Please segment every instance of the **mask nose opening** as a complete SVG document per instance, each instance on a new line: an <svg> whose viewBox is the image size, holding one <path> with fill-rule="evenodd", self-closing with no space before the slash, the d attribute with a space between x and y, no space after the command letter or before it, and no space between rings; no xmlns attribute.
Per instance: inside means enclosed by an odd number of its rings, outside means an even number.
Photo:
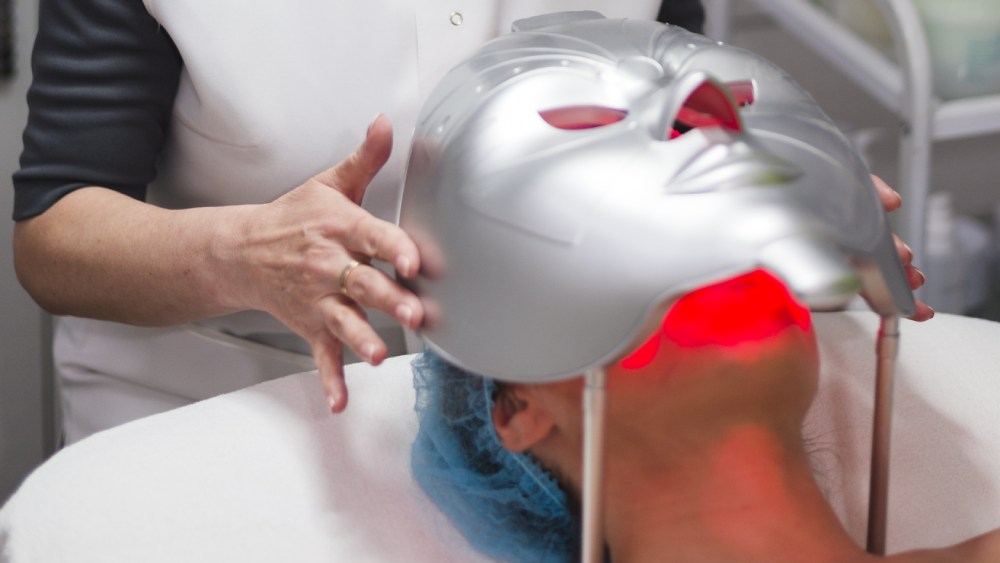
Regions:
<svg viewBox="0 0 1000 563"><path fill-rule="evenodd" d="M756 92L755 87L752 81L748 80L744 81L733 81L725 83L725 86L728 90L737 106L741 108L753 104L756 98Z"/></svg>
<svg viewBox="0 0 1000 563"><path fill-rule="evenodd" d="M706 80L700 83L687 97L680 107L667 134L668 139L674 139L693 129L712 127L719 127L736 133L742 130L742 125L734 99L727 92L727 87L710 80ZM753 83L739 82L734 84L744 105L753 102Z"/></svg>

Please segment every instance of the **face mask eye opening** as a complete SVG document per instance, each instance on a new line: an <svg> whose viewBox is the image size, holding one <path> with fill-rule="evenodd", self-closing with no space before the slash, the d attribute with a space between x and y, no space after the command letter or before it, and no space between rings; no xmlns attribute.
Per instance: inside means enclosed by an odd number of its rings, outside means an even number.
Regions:
<svg viewBox="0 0 1000 563"><path fill-rule="evenodd" d="M602 127L622 121L629 113L625 110L593 105L581 105L556 108L539 111L539 115L550 125L559 129L568 130L582 130Z"/></svg>
<svg viewBox="0 0 1000 563"><path fill-rule="evenodd" d="M754 103L753 83L745 81L726 84L725 90L714 83L706 81L697 87L688 97L682 105L668 133L669 139L674 139L693 129L709 127L720 127L733 132L740 132L742 128L735 103L741 107ZM732 94L726 94L728 89Z"/></svg>

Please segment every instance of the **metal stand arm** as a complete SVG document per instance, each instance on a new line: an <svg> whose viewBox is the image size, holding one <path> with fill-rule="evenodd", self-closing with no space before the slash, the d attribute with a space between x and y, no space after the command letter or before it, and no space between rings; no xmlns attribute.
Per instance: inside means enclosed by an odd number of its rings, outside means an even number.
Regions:
<svg viewBox="0 0 1000 563"><path fill-rule="evenodd" d="M872 554L885 555L888 504L889 464L893 390L896 360L899 346L899 316L882 316L878 336L876 354L877 359L873 422L867 541L867 551Z"/></svg>
<svg viewBox="0 0 1000 563"><path fill-rule="evenodd" d="M603 563L604 545L603 530L603 482L606 397L606 372L602 369L596 369L587 373L583 399L584 427L582 504L583 508L582 537L582 563Z"/></svg>

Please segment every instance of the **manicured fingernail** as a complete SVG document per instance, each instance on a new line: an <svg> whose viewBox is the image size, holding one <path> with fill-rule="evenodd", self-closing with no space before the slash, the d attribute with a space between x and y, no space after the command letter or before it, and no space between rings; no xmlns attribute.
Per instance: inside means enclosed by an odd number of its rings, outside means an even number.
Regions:
<svg viewBox="0 0 1000 563"><path fill-rule="evenodd" d="M914 271L919 275L921 285L926 282L926 276L919 268L913 267Z"/></svg>
<svg viewBox="0 0 1000 563"><path fill-rule="evenodd" d="M412 263L408 256L404 255L400 255L396 257L395 266L396 269L399 274L405 277L409 277L411 274L410 270L412 266Z"/></svg>
<svg viewBox="0 0 1000 563"><path fill-rule="evenodd" d="M331 393L327 397L329 409L333 412L336 412L337 408L337 404L339 403L339 396L335 394Z"/></svg>
<svg viewBox="0 0 1000 563"><path fill-rule="evenodd" d="M365 360L370 363L373 362L375 353L376 347L373 343L366 343L362 348L362 355Z"/></svg>
<svg viewBox="0 0 1000 563"><path fill-rule="evenodd" d="M403 304L399 304L395 310L396 317L404 326L408 327L410 326L413 314L413 309L409 305Z"/></svg>

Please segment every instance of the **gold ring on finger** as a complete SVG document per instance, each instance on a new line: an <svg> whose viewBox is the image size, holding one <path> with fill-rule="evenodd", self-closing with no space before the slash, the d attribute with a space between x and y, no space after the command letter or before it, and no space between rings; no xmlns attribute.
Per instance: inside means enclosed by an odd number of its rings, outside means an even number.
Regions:
<svg viewBox="0 0 1000 563"><path fill-rule="evenodd" d="M349 276L354 270L356 268L361 265L361 262L352 259L341 271L339 277L339 282L340 292L347 297L348 291L348 287L347 285Z"/></svg>

